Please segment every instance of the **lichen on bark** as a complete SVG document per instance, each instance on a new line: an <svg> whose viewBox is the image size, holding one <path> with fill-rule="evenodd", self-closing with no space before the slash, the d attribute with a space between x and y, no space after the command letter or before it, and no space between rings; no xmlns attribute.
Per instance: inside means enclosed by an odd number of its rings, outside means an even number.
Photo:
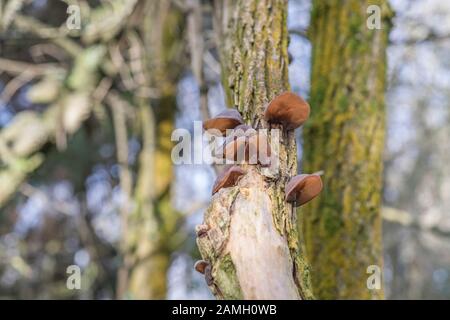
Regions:
<svg viewBox="0 0 450 320"><path fill-rule="evenodd" d="M292 206L284 201L284 187L289 178L297 173L297 153L294 132L283 132L278 150L279 162L279 170L274 177L265 176L261 168L248 166L247 173L241 180L238 187L228 190L222 190L214 196L208 212L214 211L219 199L236 196L235 207L223 214L230 216L231 229L236 231L235 235L226 239L229 243L227 249L218 255L230 255L238 279L231 281L237 285L232 295L217 294L218 290L213 290L217 297L228 299L235 298L237 292L242 292L243 298L308 299L313 298L309 278L309 270L304 254L298 242L296 219ZM286 23L287 13L287 0L270 0L230 1L220 0L214 2L215 26L219 41L219 48L222 67L222 80L229 106L238 109L246 122L256 128L269 128L263 119L264 110L268 102L280 93L289 90L288 73L288 56L287 52L288 36ZM256 253L252 256L247 250L250 245L259 246L257 229L263 226L268 238L266 243L268 248L267 258L270 262L258 265L255 271L256 275L250 274L240 259L250 259L249 263L254 263L263 256ZM207 259L218 253L205 253L206 248L212 248L213 237L208 233L208 237L200 238L198 243L203 257ZM213 275L220 272L221 266L211 259L213 280L213 286L220 288ZM260 274L266 274L267 278L275 277L273 282L258 284ZM240 237L250 240L239 249L233 239ZM265 289L272 288L274 292L256 292L252 289L252 280L255 286ZM241 211L240 206L254 211L254 218L248 215L248 211ZM207 226L218 225L215 220Z"/></svg>
<svg viewBox="0 0 450 320"><path fill-rule="evenodd" d="M380 202L381 196L382 156L384 144L385 118L384 93L385 89L386 53L391 12L386 0L366 1L357 0L343 1L338 0L328 1L315 0L313 5L311 25L309 33L313 45L312 60L312 76L310 102L312 109L311 117L304 127L304 170L310 172L324 170L324 189L320 198L305 206L302 222L308 257L312 266L312 279L315 296L324 299L362 299L383 297L383 290L368 290L366 269L370 264L382 267ZM382 30L370 30L366 23L369 16L367 12L368 5L378 5L381 10Z"/></svg>

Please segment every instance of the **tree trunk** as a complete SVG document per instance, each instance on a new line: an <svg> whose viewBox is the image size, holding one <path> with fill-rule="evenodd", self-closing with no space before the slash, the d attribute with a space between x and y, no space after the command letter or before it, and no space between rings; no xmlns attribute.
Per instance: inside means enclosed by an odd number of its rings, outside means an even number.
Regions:
<svg viewBox="0 0 450 320"><path fill-rule="evenodd" d="M206 212L203 225L199 226L197 242L202 256L210 265L206 270L207 283L217 298L226 299L308 299L312 297L309 281L309 270L299 244L294 211L291 206L284 201L284 188L287 181L291 176L296 174L297 152L293 131L281 136L282 143L278 147L279 169L274 176L268 175L266 171L257 166L242 165L246 173L237 186L221 190L213 196L211 204ZM224 1L215 1L215 25L218 35L222 68L222 79L229 105L239 110L247 123L256 128L269 128L263 119L263 112L267 103L278 94L289 89L288 74L288 34L286 25L287 5L286 0L247 1Z"/></svg>
<svg viewBox="0 0 450 320"><path fill-rule="evenodd" d="M385 0L369 1L354 0L348 1L325 1L315 0L313 7L310 34L313 46L311 94L310 101L312 109L311 118L304 127L304 169L308 172L324 170L324 191L320 197L306 206L303 215L303 227L308 258L312 266L312 279L315 296L324 299L363 299L383 297L383 289L368 289L367 282L368 277L367 268L373 264L382 269L381 217L382 155L384 146L385 116L384 94L386 86L386 51L389 29L390 8ZM382 29L370 30L365 23L370 15L365 11L373 3L381 8Z"/></svg>
<svg viewBox="0 0 450 320"><path fill-rule="evenodd" d="M128 289L129 296L136 299L165 299L167 291L167 273L170 263L170 256L174 245L179 239L176 234L176 227L179 215L172 207L170 201L170 191L173 178L171 154L171 135L173 130L176 110L176 84L182 70L182 62L180 58L182 51L183 28L184 22L181 12L168 1L146 1L145 10L146 16L142 27L146 53L146 59L149 76L149 86L158 92L159 98L150 100L144 99L140 102L140 114L143 148L140 155L137 183L134 197L136 209L130 217L129 238L129 247L132 255Z"/></svg>

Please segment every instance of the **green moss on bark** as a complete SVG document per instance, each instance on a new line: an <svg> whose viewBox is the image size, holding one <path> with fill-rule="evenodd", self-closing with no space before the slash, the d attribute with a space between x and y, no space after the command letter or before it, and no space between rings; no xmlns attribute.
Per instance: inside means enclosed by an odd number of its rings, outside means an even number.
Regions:
<svg viewBox="0 0 450 320"><path fill-rule="evenodd" d="M363 1L359 0L343 1L339 0L327 1L315 0L313 7L310 35L313 43L311 93L310 102L312 109L311 119L306 123L304 131L304 171L309 172L324 170L324 190L319 198L303 208L303 227L308 257L312 265L312 276L314 292L318 298L331 299L366 299L383 297L383 290L368 290L366 283L368 275L366 271L369 265L382 266L380 201L381 197L382 155L384 146L385 116L384 93L386 85L386 52L391 12L386 0ZM368 16L366 10L371 4L380 5L383 30L369 30L366 24Z"/></svg>
<svg viewBox="0 0 450 320"><path fill-rule="evenodd" d="M226 9L231 20L224 22L219 20L219 25L228 27L224 30L218 30L223 36L220 42L220 48L222 68L222 78L228 105L238 109L246 122L256 128L268 128L263 119L264 110L269 101L282 92L290 90L288 78L288 57L287 0L252 0L228 1L216 1L220 17ZM280 146L280 177L270 182L267 191L271 198L273 219L275 226L280 234L286 237L291 255L295 279L300 295L304 299L309 299L313 297L309 278L309 269L304 253L299 247L296 219L291 206L285 202L284 187L289 178L297 173L297 149L294 132L282 136L283 142Z"/></svg>
<svg viewBox="0 0 450 320"><path fill-rule="evenodd" d="M216 271L212 275L217 286L212 290L221 290L217 292L217 296L221 298L243 300L243 295L240 288L238 279L236 273L235 267L232 260L230 255L228 254L218 260L216 264Z"/></svg>

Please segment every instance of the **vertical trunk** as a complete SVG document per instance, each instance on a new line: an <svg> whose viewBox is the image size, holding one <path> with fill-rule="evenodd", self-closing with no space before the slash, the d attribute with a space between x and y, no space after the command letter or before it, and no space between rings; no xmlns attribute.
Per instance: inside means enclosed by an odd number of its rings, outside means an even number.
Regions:
<svg viewBox="0 0 450 320"><path fill-rule="evenodd" d="M385 116L384 93L385 89L386 49L388 40L390 9L386 0L368 1L355 0L343 1L338 0L328 1L314 0L310 33L313 46L311 95L312 117L306 124L304 131L304 167L307 172L324 170L324 190L320 198L307 205L303 213L303 226L308 258L311 262L314 293L320 299L362 299L383 297L383 290L370 290L367 286L367 268L371 265L382 266L380 201L381 197L382 156L384 145ZM381 8L382 29L370 30L366 24L368 16L366 10L373 3Z"/></svg>
<svg viewBox="0 0 450 320"><path fill-rule="evenodd" d="M307 299L312 298L309 282L309 271L298 241L295 217L291 206L284 201L284 186L289 177L296 174L296 146L293 131L281 137L282 142L278 149L280 164L279 169L274 176L269 176L257 166L242 166L246 173L237 186L221 190L213 196L211 204L205 214L204 225L198 228L207 232L199 232L198 243L202 257L210 263L205 275L210 288L218 298L229 299L243 298L248 299ZM215 25L218 36L222 67L222 78L229 106L239 109L247 123L256 128L267 128L267 124L263 121L263 112L267 103L278 94L289 89L288 76L288 57L287 53L288 37L286 24L287 4L286 0L260 0L232 1L215 1Z"/></svg>
<svg viewBox="0 0 450 320"><path fill-rule="evenodd" d="M140 115L142 130L142 142L143 148L140 155L139 166L135 196L136 209L130 217L129 227L128 244L133 253L128 290L129 297L136 299L164 299L166 295L166 275L170 262L170 255L169 244L173 235L175 222L178 214L172 209L170 201L170 191L172 172L170 154L166 149L170 150L170 146L162 147L161 142L167 143L170 139L170 135L173 122L173 118L158 122L158 117L153 118L152 111L145 105L141 105L140 110ZM164 104L169 107L176 104L173 99L170 104Z"/></svg>
<svg viewBox="0 0 450 320"><path fill-rule="evenodd" d="M145 12L146 16L142 28L146 53L146 60L149 77L149 86L157 91L159 98L149 100L142 99L140 103L140 116L142 135L142 149L139 161L139 169L135 194L136 209L130 217L129 235L130 239L129 246L133 256L128 289L128 293L132 298L143 299L164 299L166 295L166 275L170 263L171 245L177 238L175 234L178 215L172 207L170 201L170 190L173 177L171 155L171 135L173 130L176 110L176 84L181 72L180 54L181 54L183 22L181 13L168 1L161 0L145 2Z"/></svg>

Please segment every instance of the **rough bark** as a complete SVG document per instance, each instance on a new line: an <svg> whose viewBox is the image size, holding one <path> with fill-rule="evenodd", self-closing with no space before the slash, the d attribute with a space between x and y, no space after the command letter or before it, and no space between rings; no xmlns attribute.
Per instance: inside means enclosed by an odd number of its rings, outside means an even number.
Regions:
<svg viewBox="0 0 450 320"><path fill-rule="evenodd" d="M312 107L311 117L304 128L304 169L308 172L324 170L324 191L320 197L306 206L303 213L303 227L308 259L311 263L314 294L321 299L363 299L383 297L383 290L369 290L367 286L367 267L374 264L382 268L381 219L380 207L381 201L382 155L384 146L385 116L384 93L385 89L386 53L391 12L386 0L370 1L350 0L315 1L313 6L310 36L313 45L312 60L312 77L310 103ZM383 25L381 30L370 30L366 25L368 5L380 5Z"/></svg>
<svg viewBox="0 0 450 320"><path fill-rule="evenodd" d="M173 178L171 154L171 135L173 130L176 110L176 84L182 70L180 60L182 46L183 28L184 20L180 11L175 8L169 1L153 1L146 3L145 8L146 16L142 27L146 52L146 59L149 76L149 86L157 91L159 98L151 99L149 107L148 100L140 101L141 136L143 148L140 155L139 166L135 196L136 209L130 217L129 238L129 246L134 263L130 271L130 279L128 289L129 297L140 299L165 299L167 289L167 271L170 264L170 257L174 242L179 240L175 234L176 226L179 216L170 204L170 191Z"/></svg>
<svg viewBox="0 0 450 320"><path fill-rule="evenodd" d="M273 176L256 166L242 166L247 172L236 187L223 189L213 196L211 204L205 214L204 225L199 227L207 232L199 232L198 245L203 258L211 264L206 273L207 282L217 298L228 299L308 299L312 297L309 281L309 270L299 243L294 212L291 206L284 201L284 187L290 176L296 174L296 146L293 131L282 135L281 145L277 146L279 159L279 169ZM250 1L215 1L215 25L218 35L222 69L222 78L229 106L239 109L247 123L251 124L256 128L268 128L263 119L263 112L267 103L278 94L289 89L288 76L288 57L287 53L288 35L286 26L287 2L283 0L269 0L263 1L254 0Z"/></svg>

